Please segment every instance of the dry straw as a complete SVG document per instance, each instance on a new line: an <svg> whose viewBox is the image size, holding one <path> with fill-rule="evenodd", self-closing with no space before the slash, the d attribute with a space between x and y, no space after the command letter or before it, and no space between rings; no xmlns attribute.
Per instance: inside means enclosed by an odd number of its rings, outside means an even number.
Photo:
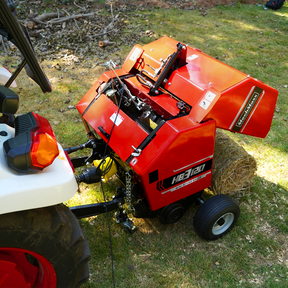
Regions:
<svg viewBox="0 0 288 288"><path fill-rule="evenodd" d="M217 128L216 135L215 145L214 152L214 158L212 176L211 188L214 194L222 194L242 196L248 192L249 194L251 184L255 174L257 167L254 157L247 153L245 149L239 145L223 132Z"/></svg>

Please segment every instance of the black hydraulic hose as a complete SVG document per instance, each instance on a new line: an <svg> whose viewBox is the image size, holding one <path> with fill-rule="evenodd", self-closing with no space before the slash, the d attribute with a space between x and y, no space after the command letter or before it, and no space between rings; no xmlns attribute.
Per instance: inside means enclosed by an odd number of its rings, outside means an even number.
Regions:
<svg viewBox="0 0 288 288"><path fill-rule="evenodd" d="M162 83L168 73L175 62L177 58L183 47L183 44L179 43L177 45L177 51L172 54L171 58L165 67L163 71L159 76L154 86L150 90L150 94L153 95L157 95L158 93L158 89Z"/></svg>

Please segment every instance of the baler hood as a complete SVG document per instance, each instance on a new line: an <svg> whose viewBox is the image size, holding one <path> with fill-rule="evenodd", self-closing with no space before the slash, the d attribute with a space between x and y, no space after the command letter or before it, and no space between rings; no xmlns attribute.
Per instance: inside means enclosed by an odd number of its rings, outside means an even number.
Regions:
<svg viewBox="0 0 288 288"><path fill-rule="evenodd" d="M183 49L175 63L171 68L167 76L161 83L160 88L176 97L191 107L189 115L199 123L208 119L214 119L218 128L224 129L253 136L264 138L270 130L277 99L278 91L255 78L225 64L195 48L182 44L187 49ZM161 64L162 59L175 52L178 42L168 37L164 37L142 47L137 44L132 50L126 59L123 68L128 73L138 73L142 70L154 83L159 77L150 77L155 72L151 67L158 68ZM162 95L154 95L153 100L159 102Z"/></svg>

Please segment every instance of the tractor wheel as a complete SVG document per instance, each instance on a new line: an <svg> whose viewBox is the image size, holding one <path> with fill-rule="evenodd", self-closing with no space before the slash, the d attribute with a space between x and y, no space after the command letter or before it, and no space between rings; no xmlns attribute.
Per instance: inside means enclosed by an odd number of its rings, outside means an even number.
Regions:
<svg viewBox="0 0 288 288"><path fill-rule="evenodd" d="M235 224L239 217L240 211L239 207L229 196L222 194L214 196L207 201L199 208L194 217L193 223L195 229L199 236L206 240L213 240L217 239L221 237L229 231Z"/></svg>
<svg viewBox="0 0 288 288"><path fill-rule="evenodd" d="M90 253L86 238L77 220L70 210L70 209L61 204L54 206L30 210L11 213L0 215L0 287L24 288L61 288L65 287L70 288L78 287L83 283L88 280L89 275L88 264L90 257Z"/></svg>
<svg viewBox="0 0 288 288"><path fill-rule="evenodd" d="M183 216L186 210L185 209L180 203L172 203L172 204L165 206L161 211L159 217L160 222L163 224L170 224L178 222Z"/></svg>

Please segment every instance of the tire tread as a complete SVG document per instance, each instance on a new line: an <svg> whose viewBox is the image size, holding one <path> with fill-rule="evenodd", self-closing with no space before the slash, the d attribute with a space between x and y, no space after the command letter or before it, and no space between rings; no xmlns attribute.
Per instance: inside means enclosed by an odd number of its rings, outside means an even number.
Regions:
<svg viewBox="0 0 288 288"><path fill-rule="evenodd" d="M211 198L207 201L199 208L194 217L193 223L195 229L199 236L207 240L214 240L221 237L229 231L234 225L238 219L240 211L239 206L228 196L224 194L220 194ZM217 219L213 219L221 212L225 213L226 210L235 212L234 214L235 218L231 226L228 230L221 234L213 237L208 233L209 227L212 221L214 224Z"/></svg>
<svg viewBox="0 0 288 288"><path fill-rule="evenodd" d="M0 247L9 247L20 248L33 251L45 257L52 265L56 271L57 279L57 288L70 288L79 287L79 283L83 284L89 277L88 261L90 260L90 253L88 244L83 231L78 221L69 208L62 204L54 206L10 213L0 215Z"/></svg>

